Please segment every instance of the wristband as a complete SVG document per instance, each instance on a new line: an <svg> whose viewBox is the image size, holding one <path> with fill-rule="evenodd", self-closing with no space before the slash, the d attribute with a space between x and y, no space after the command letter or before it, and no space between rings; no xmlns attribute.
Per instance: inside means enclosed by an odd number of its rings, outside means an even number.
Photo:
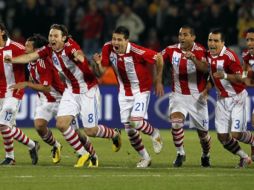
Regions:
<svg viewBox="0 0 254 190"><path fill-rule="evenodd" d="M227 79L228 76L227 73L224 73L224 78L222 79Z"/></svg>
<svg viewBox="0 0 254 190"><path fill-rule="evenodd" d="M242 79L247 78L248 72L249 71L243 71L242 75Z"/></svg>

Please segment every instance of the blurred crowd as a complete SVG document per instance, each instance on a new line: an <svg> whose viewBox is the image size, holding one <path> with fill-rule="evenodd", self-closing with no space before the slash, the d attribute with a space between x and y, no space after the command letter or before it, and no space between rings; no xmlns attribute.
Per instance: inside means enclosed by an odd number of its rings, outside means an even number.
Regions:
<svg viewBox="0 0 254 190"><path fill-rule="evenodd" d="M0 0L0 20L6 24L11 33L12 39L24 43L26 38L34 33L41 33L47 37L49 26L54 23L64 24L68 26L70 33L73 37L82 47L88 57L94 53L99 51L103 44L111 39L112 32L116 26L121 25L128 27L131 33L130 40L146 47L159 51L169 45L177 42L178 31L181 26L187 24L193 26L196 31L197 37L196 41L206 46L207 36L210 29L217 27L222 27L226 34L226 45L234 48L239 52L244 46L244 37L246 29L254 25L254 0L7 0Z"/></svg>

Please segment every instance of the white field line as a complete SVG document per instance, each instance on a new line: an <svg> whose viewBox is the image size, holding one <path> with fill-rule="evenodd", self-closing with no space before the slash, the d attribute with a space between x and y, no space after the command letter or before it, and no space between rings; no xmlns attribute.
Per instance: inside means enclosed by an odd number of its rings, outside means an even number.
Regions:
<svg viewBox="0 0 254 190"><path fill-rule="evenodd" d="M185 174L122 174L114 175L116 174L110 175L107 174L106 177L112 177L116 178L127 177L135 177L133 178L140 177L144 177L142 178L151 177L158 177L156 178L165 177L198 177L196 178L202 177L209 178L213 176L214 177L236 177L240 175L238 174L200 174L192 173L194 174L189 174L183 173ZM88 174L84 175L42 175L43 176L39 175L17 175L11 177L18 178L61 178L94 178L101 177L105 178L105 175L91 174L92 175ZM241 177L253 177L253 174L243 174L242 172ZM0 176L0 179L10 178L11 176L9 175L7 176Z"/></svg>

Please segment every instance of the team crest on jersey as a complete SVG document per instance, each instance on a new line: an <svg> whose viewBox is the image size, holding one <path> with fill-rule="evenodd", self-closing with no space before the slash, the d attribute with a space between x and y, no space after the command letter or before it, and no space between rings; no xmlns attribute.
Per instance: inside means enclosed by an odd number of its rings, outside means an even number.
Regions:
<svg viewBox="0 0 254 190"><path fill-rule="evenodd" d="M61 71L62 70L61 67L60 62L56 55L54 53L52 56L52 61L54 65L57 69L57 70Z"/></svg>
<svg viewBox="0 0 254 190"><path fill-rule="evenodd" d="M115 68L117 65L117 55L115 53L111 52L111 53L109 58L111 63Z"/></svg>
<svg viewBox="0 0 254 190"><path fill-rule="evenodd" d="M178 66L180 64L181 54L182 53L174 52L172 58L172 64Z"/></svg>

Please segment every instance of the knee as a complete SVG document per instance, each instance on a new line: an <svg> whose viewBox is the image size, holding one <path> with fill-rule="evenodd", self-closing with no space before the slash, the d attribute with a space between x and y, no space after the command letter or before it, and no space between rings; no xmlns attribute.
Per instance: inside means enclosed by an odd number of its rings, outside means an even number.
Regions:
<svg viewBox="0 0 254 190"><path fill-rule="evenodd" d="M228 144L227 143L230 139L230 135L228 134L217 134L217 137L221 144L226 145L224 144Z"/></svg>
<svg viewBox="0 0 254 190"><path fill-rule="evenodd" d="M129 121L131 127L136 128L137 128L141 127L143 123L143 119L140 120L130 119L130 123Z"/></svg>
<svg viewBox="0 0 254 190"><path fill-rule="evenodd" d="M60 120L58 120L57 118L56 127L62 132L63 132L67 130L69 126L70 125L66 124L67 123L63 120L58 119Z"/></svg>
<svg viewBox="0 0 254 190"><path fill-rule="evenodd" d="M96 137L97 131L98 131L96 127L92 127L94 128L84 128L84 130L87 136L92 137Z"/></svg>
<svg viewBox="0 0 254 190"><path fill-rule="evenodd" d="M174 119L170 119L171 124L173 129L179 129L183 127L184 125L184 119L182 118L172 118Z"/></svg>
<svg viewBox="0 0 254 190"><path fill-rule="evenodd" d="M233 138L237 139L238 141L241 137L241 133L237 132L232 132L231 134Z"/></svg>

